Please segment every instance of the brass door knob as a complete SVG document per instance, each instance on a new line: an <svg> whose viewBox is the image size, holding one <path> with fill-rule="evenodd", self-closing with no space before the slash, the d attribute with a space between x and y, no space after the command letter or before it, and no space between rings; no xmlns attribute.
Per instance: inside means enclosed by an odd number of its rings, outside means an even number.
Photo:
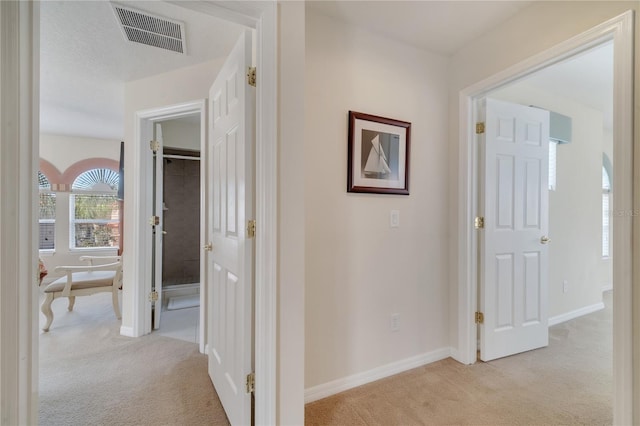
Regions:
<svg viewBox="0 0 640 426"><path fill-rule="evenodd" d="M551 239L546 236L542 236L544 237L541 237L540 242L542 244L547 244L551 242Z"/></svg>

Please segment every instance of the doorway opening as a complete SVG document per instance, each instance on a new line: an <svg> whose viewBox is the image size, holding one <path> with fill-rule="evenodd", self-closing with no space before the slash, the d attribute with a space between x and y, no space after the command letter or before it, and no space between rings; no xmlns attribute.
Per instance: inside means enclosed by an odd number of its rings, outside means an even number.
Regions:
<svg viewBox="0 0 640 426"><path fill-rule="evenodd" d="M151 266L160 276L154 276L155 286L160 296L159 303L154 304L153 321L159 334L198 344L200 340L199 333L200 305L200 286L203 281L200 275L200 255L201 163L200 159L201 145L201 122L198 113L156 123L156 132L154 140L163 146L154 153L154 162L159 169L154 174L154 204L158 210L153 213L160 218L161 228L157 228L154 237L160 243L154 246L159 249L154 255L154 261L160 264Z"/></svg>
<svg viewBox="0 0 640 426"><path fill-rule="evenodd" d="M460 155L468 166L462 169L461 190L463 205L460 226L462 233L459 267L462 277L459 288L459 313L460 353L459 360L465 363L473 363L476 358L477 327L472 317L477 310L478 291L477 230L473 229L474 218L477 212L478 189L476 185L478 151L473 144L476 118L472 107L476 101L492 91L524 78L551 65L559 63L608 42L612 42L614 51L613 92L613 119L612 132L615 173L613 180L613 190L615 194L612 218L613 231L612 240L613 279L615 283L613 323L614 344L613 353L614 423L629 423L632 404L629 396L632 392L628 375L633 363L631 348L631 306L628 302L631 297L631 276L625 273L632 265L631 252L623 248L629 246L632 235L631 218L623 212L632 212L632 169L631 164L633 140L633 110L629 95L632 91L633 73L632 25L633 13L627 12L588 31L468 88L461 92Z"/></svg>
<svg viewBox="0 0 640 426"><path fill-rule="evenodd" d="M485 216L485 227L480 234L480 275L478 293L478 311L483 313L487 323L480 328L480 358L488 360L548 345L549 339L544 335L549 327L605 308L603 291L612 289L612 259L610 247L610 203L612 196L609 174L613 170L610 161L607 173L602 160L611 157L613 150L612 126L613 120L613 44L608 42L560 63L550 66L519 81L489 92L484 100L486 123L486 133L478 136L482 159L487 158L478 168L480 183L492 176L497 185L481 185L479 212ZM536 149L549 152L541 161L535 161L532 140L514 142L524 144L516 151L511 148L512 141L494 132L509 117L517 117L520 110L528 114L540 113L548 132ZM494 245L489 240L509 232L504 225L513 225L522 239L527 231L532 244L522 256L505 257L505 246L494 256L489 253ZM515 345L514 332L524 339L525 328L531 334L536 321L542 322L540 339L529 337L519 349L505 347ZM521 151L525 157L515 163L515 185L507 181L510 175L502 173L515 152ZM485 340L504 334L510 334L509 340L499 349ZM500 149L507 150L506 156L496 155L501 166L494 177L491 165L496 161L489 155ZM510 188L516 193L514 204L510 191L503 195L494 188ZM491 331L492 324L501 324L502 330ZM503 315L516 319L512 329L504 328L513 320ZM514 273L501 276L498 272L507 272L515 267ZM492 272L496 256L499 271ZM518 167L524 167L523 174L518 177ZM492 306L492 300L500 300L499 306ZM493 211L494 200L499 204L497 210ZM492 290L495 279L499 288ZM524 209L518 210L520 203L524 203Z"/></svg>

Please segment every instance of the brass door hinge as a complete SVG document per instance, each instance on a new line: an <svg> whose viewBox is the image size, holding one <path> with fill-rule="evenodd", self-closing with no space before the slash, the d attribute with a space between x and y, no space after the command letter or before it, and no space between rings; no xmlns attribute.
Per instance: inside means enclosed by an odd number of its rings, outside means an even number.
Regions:
<svg viewBox="0 0 640 426"><path fill-rule="evenodd" d="M254 220L249 220L247 226L247 234L248 238L254 238L256 233L256 221Z"/></svg>
<svg viewBox="0 0 640 426"><path fill-rule="evenodd" d="M481 312L475 312L475 323L478 324L483 324L484 322L484 314Z"/></svg>
<svg viewBox="0 0 640 426"><path fill-rule="evenodd" d="M159 216L152 216L149 220L149 224L152 226L156 226L160 224L160 220Z"/></svg>
<svg viewBox="0 0 640 426"><path fill-rule="evenodd" d="M160 147L160 143L157 141L154 140L150 141L150 149L155 153L157 153Z"/></svg>
<svg viewBox="0 0 640 426"><path fill-rule="evenodd" d="M250 86L255 87L256 87L257 76L257 72L256 67L250 67L248 68L247 77L247 81Z"/></svg>
<svg viewBox="0 0 640 426"><path fill-rule="evenodd" d="M149 301L152 302L157 302L159 298L159 295L157 291L152 291L149 295Z"/></svg>
<svg viewBox="0 0 640 426"><path fill-rule="evenodd" d="M253 393L255 390L255 373L251 373L246 376L246 392L249 393Z"/></svg>
<svg viewBox="0 0 640 426"><path fill-rule="evenodd" d="M476 134L484 134L485 132L485 123L483 122L479 122L477 123L476 124Z"/></svg>
<svg viewBox="0 0 640 426"><path fill-rule="evenodd" d="M484 223L485 225L484 217L476 217L474 220L474 225L475 229L484 229Z"/></svg>

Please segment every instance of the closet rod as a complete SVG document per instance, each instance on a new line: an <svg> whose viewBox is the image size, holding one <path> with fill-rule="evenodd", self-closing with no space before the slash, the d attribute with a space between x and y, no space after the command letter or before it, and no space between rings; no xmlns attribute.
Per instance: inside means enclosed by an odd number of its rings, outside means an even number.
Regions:
<svg viewBox="0 0 640 426"><path fill-rule="evenodd" d="M185 156L179 155L163 155L163 158L175 159L192 160L196 161L200 161L200 157Z"/></svg>

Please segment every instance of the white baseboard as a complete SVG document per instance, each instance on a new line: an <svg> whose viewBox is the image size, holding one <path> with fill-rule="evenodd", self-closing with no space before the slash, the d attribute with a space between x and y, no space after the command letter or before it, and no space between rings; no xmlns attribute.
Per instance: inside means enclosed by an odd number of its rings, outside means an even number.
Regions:
<svg viewBox="0 0 640 426"><path fill-rule="evenodd" d="M120 333L122 336L131 337L136 337L134 331L132 327L128 327L122 326L120 328Z"/></svg>
<svg viewBox="0 0 640 426"><path fill-rule="evenodd" d="M572 311L559 315L549 318L548 325L551 326L565 322L603 309L605 307L603 301L595 304L591 305Z"/></svg>
<svg viewBox="0 0 640 426"><path fill-rule="evenodd" d="M306 389L304 393L305 403L312 402L371 382L431 363L450 357L452 348L446 347L427 353L419 355L385 365L369 370Z"/></svg>

